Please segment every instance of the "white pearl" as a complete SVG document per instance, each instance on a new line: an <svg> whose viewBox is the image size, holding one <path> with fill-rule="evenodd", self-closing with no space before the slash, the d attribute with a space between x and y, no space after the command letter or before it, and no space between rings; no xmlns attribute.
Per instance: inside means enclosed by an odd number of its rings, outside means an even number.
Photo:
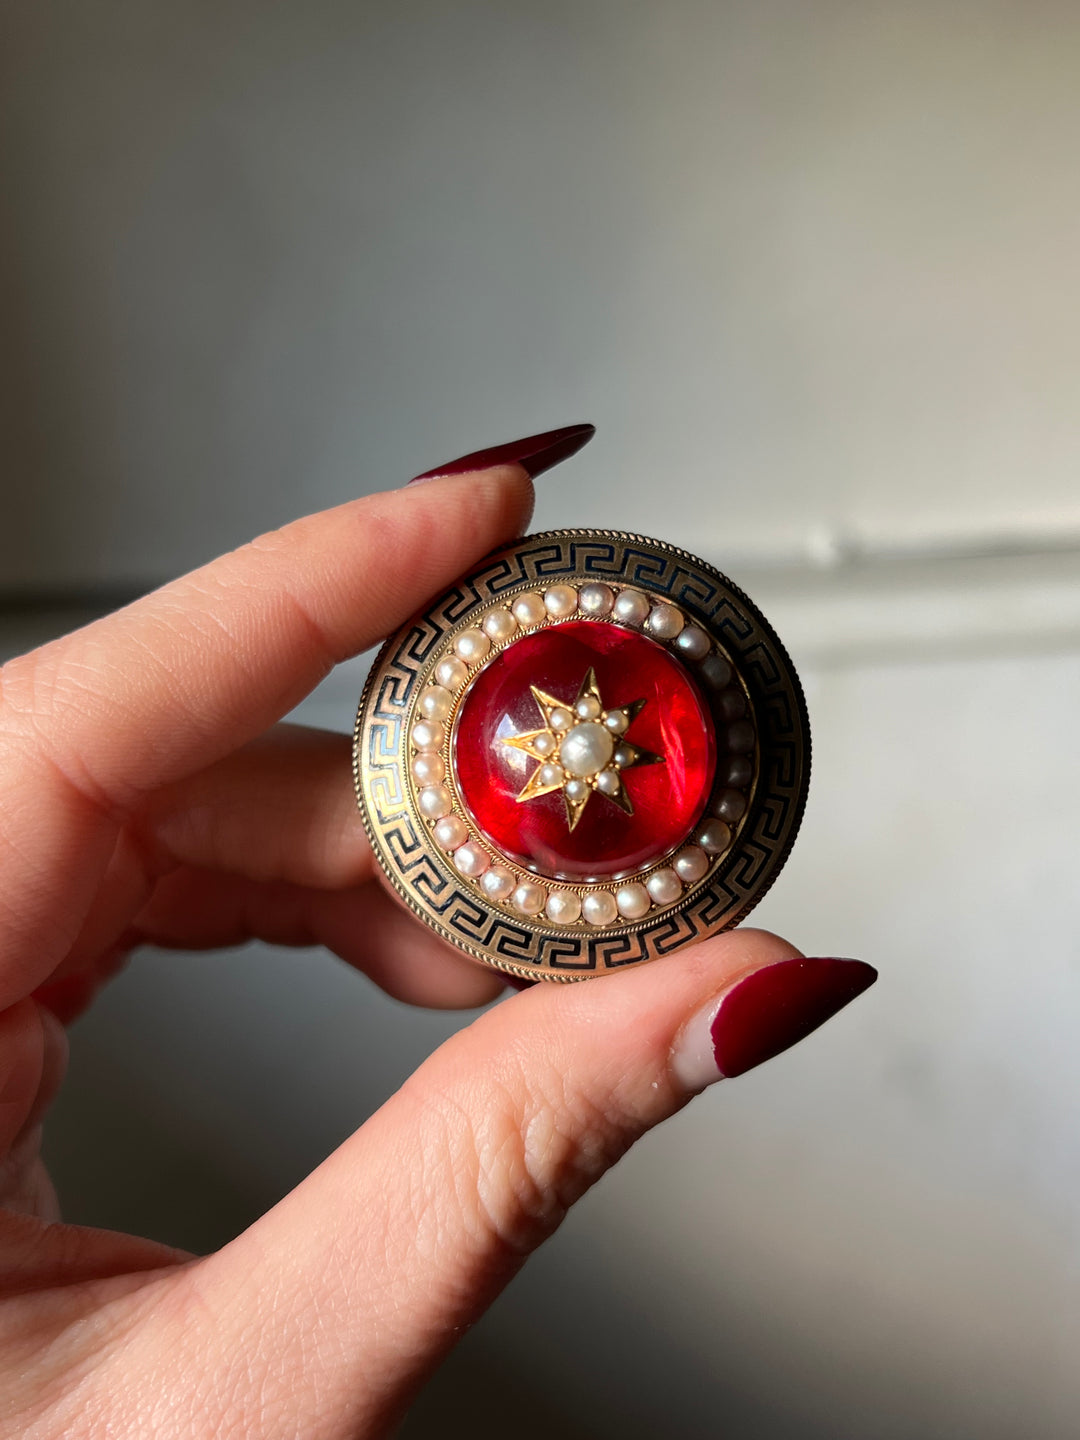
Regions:
<svg viewBox="0 0 1080 1440"><path fill-rule="evenodd" d="M735 722L727 727L726 737L729 750L738 753L748 752L754 747L754 730L752 725L746 720Z"/></svg>
<svg viewBox="0 0 1080 1440"><path fill-rule="evenodd" d="M703 850L695 845L682 850L675 858L674 867L679 877L686 883L692 883L702 878L708 870L709 862Z"/></svg>
<svg viewBox="0 0 1080 1440"><path fill-rule="evenodd" d="M440 686L433 686L426 689L422 694L420 700L420 708L425 717L432 720L442 722L449 716L452 704L452 697L449 691Z"/></svg>
<svg viewBox="0 0 1080 1440"><path fill-rule="evenodd" d="M680 879L674 869L665 867L654 872L649 876L646 882L646 887L654 902L658 904L665 904L673 902L681 895L683 887Z"/></svg>
<svg viewBox="0 0 1080 1440"><path fill-rule="evenodd" d="M572 802L576 803L587 799L590 789L589 784L583 779L575 778L568 781L565 786L566 797Z"/></svg>
<svg viewBox="0 0 1080 1440"><path fill-rule="evenodd" d="M631 883L620 887L616 894L616 902L620 914L629 919L639 919L647 913L651 906L650 896L644 885L637 883Z"/></svg>
<svg viewBox="0 0 1080 1440"><path fill-rule="evenodd" d="M629 726L629 718L624 710L616 710L606 713L604 720L605 726L615 735L622 735Z"/></svg>
<svg viewBox="0 0 1080 1440"><path fill-rule="evenodd" d="M577 607L577 593L572 587L564 585L550 587L544 594L544 604L548 613L555 618L564 618L573 614Z"/></svg>
<svg viewBox="0 0 1080 1440"><path fill-rule="evenodd" d="M545 618L546 612L542 597L537 592L525 592L515 598L512 605L513 614L519 625L523 627L529 627L537 624Z"/></svg>
<svg viewBox="0 0 1080 1440"><path fill-rule="evenodd" d="M440 723L424 719L415 723L412 730L412 742L416 749L422 751L434 751L441 748L444 740L444 729Z"/></svg>
<svg viewBox="0 0 1080 1440"><path fill-rule="evenodd" d="M728 756L718 768L718 776L724 783L737 787L743 787L749 784L752 777L753 768L748 757L742 755Z"/></svg>
<svg viewBox="0 0 1080 1440"><path fill-rule="evenodd" d="M663 640L670 640L675 638L684 627L684 619L680 611L673 606L666 604L659 604L653 608L648 618L647 627L652 634Z"/></svg>
<svg viewBox="0 0 1080 1440"><path fill-rule="evenodd" d="M438 821L434 827L433 832L436 842L443 850L454 851L468 839L468 830L465 824L458 816L448 815Z"/></svg>
<svg viewBox="0 0 1080 1440"><path fill-rule="evenodd" d="M611 924L616 918L618 911L615 897L610 891L589 892L582 901L582 912L585 920L591 925L600 926Z"/></svg>
<svg viewBox="0 0 1080 1440"><path fill-rule="evenodd" d="M576 713L579 718L587 720L596 719L601 713L601 705L595 696L589 695L578 702L575 708Z"/></svg>
<svg viewBox="0 0 1080 1440"><path fill-rule="evenodd" d="M439 755L428 752L422 752L414 756L412 763L412 773L419 785L439 784L445 779L445 764Z"/></svg>
<svg viewBox="0 0 1080 1440"><path fill-rule="evenodd" d="M570 891L553 890L549 894L546 907L547 917L556 924L572 924L581 918L582 903L580 896Z"/></svg>
<svg viewBox="0 0 1080 1440"><path fill-rule="evenodd" d="M746 799L738 789L729 788L721 791L711 807L711 812L725 822L733 823L739 820L746 811Z"/></svg>
<svg viewBox="0 0 1080 1440"><path fill-rule="evenodd" d="M483 660L489 652L491 643L488 637L479 629L471 628L462 632L454 642L454 647L457 654L467 665L472 666Z"/></svg>
<svg viewBox="0 0 1080 1440"><path fill-rule="evenodd" d="M476 878L480 876L487 870L491 863L490 857L479 845L470 842L460 846L454 853L453 858L455 867L464 875L471 878Z"/></svg>
<svg viewBox="0 0 1080 1440"><path fill-rule="evenodd" d="M617 770L608 768L600 772L596 780L596 788L604 794L610 796L618 795L622 787L621 780Z"/></svg>
<svg viewBox="0 0 1080 1440"><path fill-rule="evenodd" d="M635 757L634 749L628 745L624 744L620 744L614 748L613 757L613 761L616 767L624 768L632 764Z"/></svg>
<svg viewBox="0 0 1080 1440"><path fill-rule="evenodd" d="M708 654L711 644L709 637L705 631L694 625L688 625L678 636L675 642L675 649L682 655L691 660L701 660Z"/></svg>
<svg viewBox="0 0 1080 1440"><path fill-rule="evenodd" d="M536 737L533 743L534 748L540 755L545 756L550 754L554 751L555 745L555 741L554 736L549 733L542 733Z"/></svg>
<svg viewBox="0 0 1080 1440"><path fill-rule="evenodd" d="M729 686L718 698L717 710L721 718L726 721L734 721L744 716L747 708L746 699L742 692L735 686Z"/></svg>
<svg viewBox="0 0 1080 1440"><path fill-rule="evenodd" d="M549 721L551 728L558 731L569 729L573 722L573 716L569 710L561 707L551 712Z"/></svg>
<svg viewBox="0 0 1080 1440"><path fill-rule="evenodd" d="M596 616L608 614L611 610L614 602L613 592L608 586L600 584L591 584L583 587L579 593L578 602L579 608L583 613Z"/></svg>
<svg viewBox="0 0 1080 1440"><path fill-rule="evenodd" d="M709 854L717 854L727 850L731 843L731 832L729 826L719 819L713 819L708 821L701 827L696 836L698 844Z"/></svg>
<svg viewBox="0 0 1080 1440"><path fill-rule="evenodd" d="M643 592L632 589L625 589L620 592L614 603L613 611L616 619L625 625L638 627L643 624L649 613L650 605L648 599Z"/></svg>
<svg viewBox="0 0 1080 1440"><path fill-rule="evenodd" d="M465 681L468 674L467 667L458 659L454 656L449 656L441 660L436 668L435 674L439 684L452 691L458 689Z"/></svg>
<svg viewBox="0 0 1080 1440"><path fill-rule="evenodd" d="M574 726L561 742L559 754L563 766L570 775L586 777L596 774L605 768L610 761L615 747L613 738L607 729L594 721L587 721Z"/></svg>
<svg viewBox="0 0 1080 1440"><path fill-rule="evenodd" d="M565 775L562 766L552 762L547 762L540 767L539 774L539 780L542 785L555 787L562 785Z"/></svg>
<svg viewBox="0 0 1080 1440"><path fill-rule="evenodd" d="M537 914L543 909L547 895L545 888L531 881L524 881L513 892L512 902L514 906L520 913L530 915Z"/></svg>
<svg viewBox="0 0 1080 1440"><path fill-rule="evenodd" d="M728 661L718 654L714 652L704 660L700 667L700 672L708 686L714 689L722 689L727 686L732 677L732 668Z"/></svg>
<svg viewBox="0 0 1080 1440"><path fill-rule="evenodd" d="M452 808L452 803L450 793L444 785L435 785L422 789L419 793L418 801L421 812L425 817L431 820L436 820L449 814Z"/></svg>
<svg viewBox="0 0 1080 1440"><path fill-rule="evenodd" d="M508 870L498 866L493 866L484 873L481 882L481 889L488 898L498 901L505 900L510 894L514 887L514 877Z"/></svg>
<svg viewBox="0 0 1080 1440"><path fill-rule="evenodd" d="M490 639L497 642L504 641L514 634L518 627L517 621L509 611L501 607L488 613L484 618L482 624L483 629Z"/></svg>

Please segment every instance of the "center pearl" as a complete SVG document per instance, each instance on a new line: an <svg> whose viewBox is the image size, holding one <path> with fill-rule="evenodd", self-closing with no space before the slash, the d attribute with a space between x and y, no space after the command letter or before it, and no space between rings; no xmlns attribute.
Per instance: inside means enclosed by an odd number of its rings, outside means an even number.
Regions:
<svg viewBox="0 0 1080 1440"><path fill-rule="evenodd" d="M560 746L559 755L562 766L569 774L579 777L592 777L605 768L612 758L615 740L611 732L598 722L590 721L575 725L566 735Z"/></svg>

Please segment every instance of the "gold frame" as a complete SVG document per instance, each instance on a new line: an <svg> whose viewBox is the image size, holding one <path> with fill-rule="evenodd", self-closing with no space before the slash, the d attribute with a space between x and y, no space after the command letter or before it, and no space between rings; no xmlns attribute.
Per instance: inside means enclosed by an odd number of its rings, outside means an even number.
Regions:
<svg viewBox="0 0 1080 1440"><path fill-rule="evenodd" d="M373 852L405 904L443 938L483 963L524 978L567 981L595 976L653 960L739 922L762 897L785 862L801 821L809 778L810 738L803 692L790 658L763 616L738 587L703 561L662 542L620 532L576 529L529 536L486 560L388 641L371 668L358 711L353 752L356 793ZM706 874L673 902L653 908L640 920L622 919L597 929L582 921L565 927L539 916L523 916L486 897L478 885L459 873L432 837L431 824L420 812L411 769L411 733L421 697L456 638L494 607L510 605L521 592L590 584L641 590L654 602L674 605L706 633L730 663L749 704L756 733L753 774L745 815L734 825L731 846L713 860ZM452 780L451 738L460 704L474 677L503 646L495 643L456 697L442 749L455 813L467 822L471 840L477 836ZM530 878L584 895L602 886ZM524 874L520 866L499 856L498 864ZM542 624L557 624L576 616L546 618ZM645 868L642 875L664 864L669 855Z"/></svg>

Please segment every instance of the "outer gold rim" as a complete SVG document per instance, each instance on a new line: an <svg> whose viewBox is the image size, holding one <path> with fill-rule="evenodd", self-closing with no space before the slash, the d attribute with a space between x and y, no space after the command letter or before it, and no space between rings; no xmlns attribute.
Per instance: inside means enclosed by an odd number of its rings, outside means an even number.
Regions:
<svg viewBox="0 0 1080 1440"><path fill-rule="evenodd" d="M620 532L575 529L529 536L488 559L386 642L373 665L361 699L354 738L354 781L364 823L376 857L407 906L446 940L487 965L527 978L565 981L589 977L649 961L738 923L767 892L787 857L801 821L809 775L810 738L802 689L785 649L760 612L737 586L698 558L666 543ZM518 592L571 582L629 586L676 605L713 636L732 661L750 699L758 734L758 762L750 805L723 860L671 905L593 933L559 927L542 917L511 916L454 871L417 814L410 777L408 731L418 699L452 636Z"/></svg>

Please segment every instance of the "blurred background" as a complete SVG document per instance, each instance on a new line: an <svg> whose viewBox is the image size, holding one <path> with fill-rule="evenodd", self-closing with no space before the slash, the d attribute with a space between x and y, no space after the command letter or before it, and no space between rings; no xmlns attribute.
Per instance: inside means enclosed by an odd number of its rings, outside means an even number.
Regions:
<svg viewBox="0 0 1080 1440"><path fill-rule="evenodd" d="M537 527L595 524L643 531L691 548L729 572L769 614L804 673L815 732L815 777L802 840L757 920L816 954L858 954L881 967L880 985L811 1043L702 1099L639 1147L588 1197L418 1401L405 1436L729 1437L733 1440L1072 1437L1080 1404L1080 946L1076 873L1080 842L1080 91L1080 9L1063 3L647 0L396 0L392 3L0 0L0 645L23 648L299 513L389 485L469 449L583 419L599 426L591 448L540 482ZM72 1067L48 1140L66 1217L206 1249L236 1233L347 1135L463 1017L405 1011L325 955L252 948L213 957L141 954L74 1034ZM301 709L314 723L349 729L365 661L343 667Z"/></svg>

